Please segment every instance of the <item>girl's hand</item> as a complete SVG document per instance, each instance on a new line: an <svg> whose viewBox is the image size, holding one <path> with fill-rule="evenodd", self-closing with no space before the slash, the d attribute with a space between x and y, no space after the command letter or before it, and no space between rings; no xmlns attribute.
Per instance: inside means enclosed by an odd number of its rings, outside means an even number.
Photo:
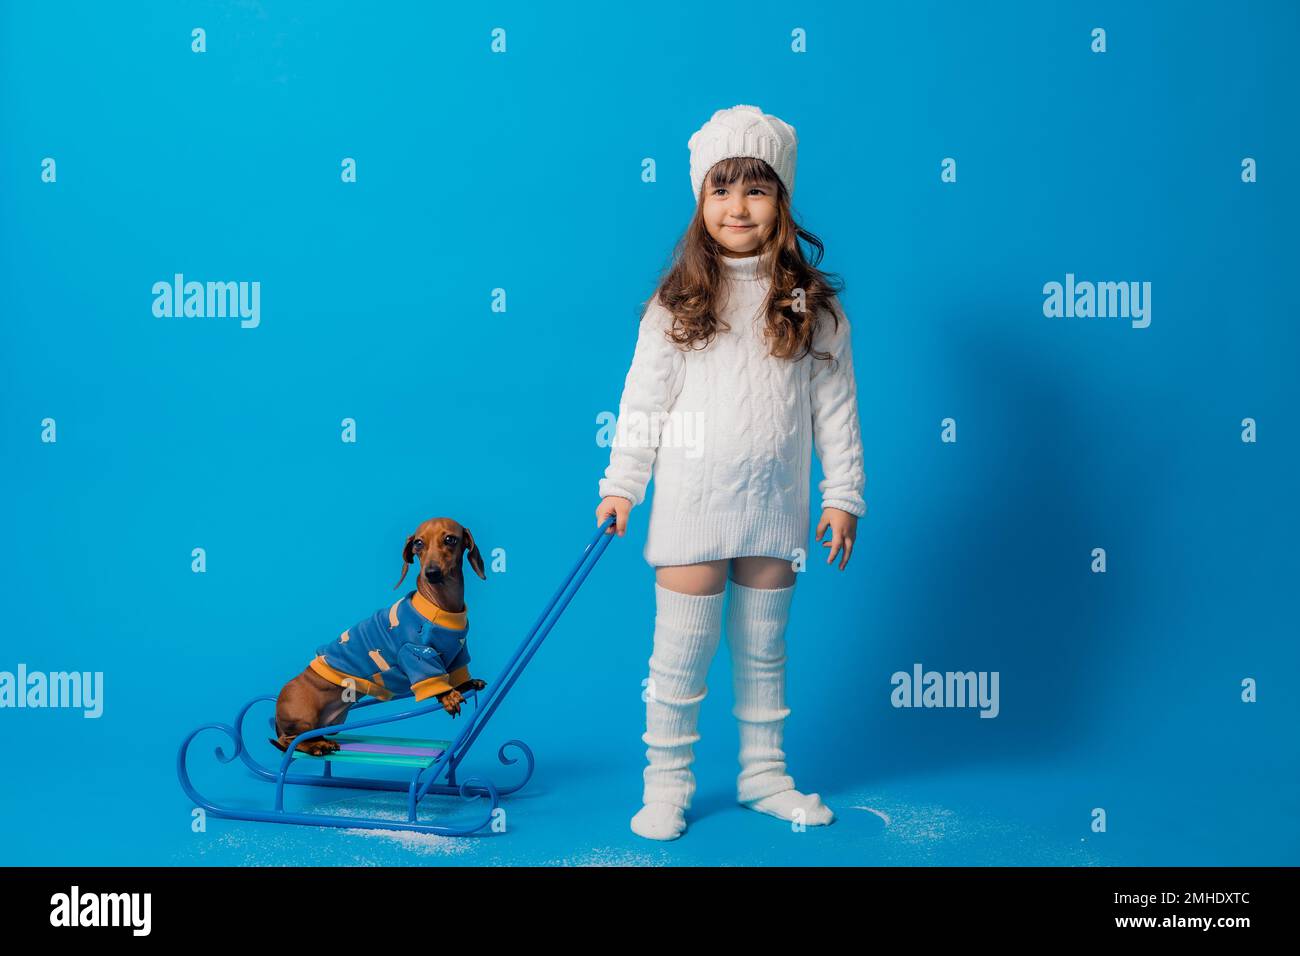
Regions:
<svg viewBox="0 0 1300 956"><path fill-rule="evenodd" d="M596 517L598 527L611 514L615 516L615 522L606 530L606 534L616 533L621 537L625 532L628 515L632 507L632 502L628 499L621 496L606 496L600 503L596 510Z"/></svg>
<svg viewBox="0 0 1300 956"><path fill-rule="evenodd" d="M847 564L851 555L853 543L856 537L857 516L836 508L824 508L817 528L816 540L824 546L831 548L826 564L832 563L836 554L843 550L839 567L842 571ZM832 538L828 541L821 541L824 532L828 525L832 532Z"/></svg>

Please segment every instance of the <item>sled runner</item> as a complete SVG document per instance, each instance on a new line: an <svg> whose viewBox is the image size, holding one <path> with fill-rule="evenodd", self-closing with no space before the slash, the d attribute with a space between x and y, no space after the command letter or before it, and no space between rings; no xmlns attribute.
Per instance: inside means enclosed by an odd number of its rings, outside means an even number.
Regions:
<svg viewBox="0 0 1300 956"><path fill-rule="evenodd" d="M477 832L490 824L501 797L525 787L534 770L534 755L523 741L511 738L500 746L496 755L503 765L515 764L522 757L524 764L520 780L502 788L486 777L473 777L457 782L457 771L499 705L528 664L615 535L604 533L615 518L607 518L496 679L483 690L462 693L470 707L462 709L463 725L453 741L370 735L359 731L394 724L431 713L444 713L441 703L433 698L414 708L380 716L370 708L413 698L410 694L383 702L370 697L353 705L345 722L308 731L296 736L275 767L265 766L252 756L244 735L244 724L251 708L262 702L276 703L275 695L256 696L240 709L232 724L207 723L185 736L177 755L177 775L182 788L195 805L220 818L347 828L394 829L457 836ZM191 743L204 730L219 730L229 738L234 750L228 754L219 745L213 751L223 765L238 757L257 776L275 785L274 807L264 810L224 806L201 796L190 779L185 760ZM406 820L354 816L337 816L289 810L284 807L285 785L407 792ZM471 801L483 796L481 813L468 822L435 823L419 819L418 811L424 798L430 794L456 795ZM370 766L410 770L409 779L352 776L333 772L337 769ZM296 749L299 742L326 736L342 745L338 751L317 758ZM289 772L310 769L312 764L320 764L320 772ZM519 756L506 756L509 748Z"/></svg>

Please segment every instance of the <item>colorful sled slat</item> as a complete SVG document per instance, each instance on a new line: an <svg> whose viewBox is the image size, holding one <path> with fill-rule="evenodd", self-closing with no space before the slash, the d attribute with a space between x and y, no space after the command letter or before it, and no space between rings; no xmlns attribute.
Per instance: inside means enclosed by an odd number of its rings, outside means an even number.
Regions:
<svg viewBox="0 0 1300 956"><path fill-rule="evenodd" d="M193 805L221 818L353 829L403 830L453 836L473 834L493 824L500 797L516 792L528 783L534 770L534 756L523 740L507 739L496 751L496 759L505 766L521 764L519 779L503 788L486 776L457 780L461 765L499 705L532 659L615 535L606 532L615 520L611 515L603 521L570 572L497 676L481 693L462 693L474 706L463 716L455 741L373 736L353 732L443 713L441 702L431 698L409 710L373 717L385 703L371 697L355 704L344 723L306 731L293 738L287 751L276 755L278 767L265 766L252 753L245 735L245 721L253 706L277 703L274 695L260 695L245 703L231 724L215 722L198 726L181 741L176 758L177 778ZM240 760L254 775L274 785L274 802L269 810L213 803L198 791L189 775L186 756L195 737L209 730L225 736L232 748L214 747L214 755L222 765ZM334 815L290 810L285 807L285 785L406 793L406 820ZM418 815L428 794L460 797L481 810L472 820L427 820ZM408 769L409 778L337 776L331 772L333 763L384 765ZM347 748L323 757L314 757L296 750L298 743L325 737L347 741ZM320 764L320 773L291 773L289 768L309 769L313 760ZM274 717L266 718L274 737ZM263 736L261 746L273 752Z"/></svg>
<svg viewBox="0 0 1300 956"><path fill-rule="evenodd" d="M450 741L340 734L327 738L341 745L339 751L320 756L314 756L298 750L293 751L293 758L347 764L359 764L427 768L451 745Z"/></svg>

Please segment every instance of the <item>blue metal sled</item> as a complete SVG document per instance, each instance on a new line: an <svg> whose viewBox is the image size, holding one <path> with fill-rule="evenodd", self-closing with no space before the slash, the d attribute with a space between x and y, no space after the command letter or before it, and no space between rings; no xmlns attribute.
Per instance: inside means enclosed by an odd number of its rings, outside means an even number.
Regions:
<svg viewBox="0 0 1300 956"><path fill-rule="evenodd" d="M195 805L220 818L347 828L394 829L457 836L476 832L490 825L501 796L516 792L532 777L535 757L523 740L509 739L498 748L498 759L504 765L516 764L518 757L507 757L506 750L513 747L524 760L523 777L509 787L498 787L490 779L473 777L457 783L457 770L499 705L532 658L615 535L604 533L615 519L608 517L494 682L481 691L464 694L474 706L461 714L466 718L453 742L357 734L362 730L444 711L438 700L430 700L414 708L390 715L354 719L358 710L382 703L372 697L354 704L345 723L310 730L294 738L275 770L254 760L244 737L244 722L251 708L262 701L276 702L274 694L255 697L241 708L232 724L212 723L202 725L185 736L177 755L177 774L182 788ZM213 750L220 763L230 763L238 756L255 775L275 785L274 807L268 810L246 809L220 805L202 796L190 780L186 764L187 750L197 735L210 729L222 731L235 746L229 755L219 746ZM408 792L406 820L329 815L289 811L284 808L285 784L312 786ZM463 824L422 822L416 815L422 801L429 793L487 799L480 815ZM412 771L409 780L345 776L334 774L334 765L400 767ZM313 757L296 749L299 742L327 735L342 745L340 750L325 757ZM303 768L315 763L321 765L321 773L290 773L290 767Z"/></svg>

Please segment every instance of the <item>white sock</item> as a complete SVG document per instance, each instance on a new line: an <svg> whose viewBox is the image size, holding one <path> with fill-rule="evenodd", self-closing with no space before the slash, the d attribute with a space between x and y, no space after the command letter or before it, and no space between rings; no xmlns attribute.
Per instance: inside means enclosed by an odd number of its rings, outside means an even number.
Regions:
<svg viewBox="0 0 1300 956"><path fill-rule="evenodd" d="M644 805L631 820L631 829L642 837L659 840L672 840L680 836L686 828L683 809L670 803L652 802Z"/></svg>
<svg viewBox="0 0 1300 956"><path fill-rule="evenodd" d="M739 725L741 770L737 779L737 800L748 807L789 821L797 810L803 810L803 822L810 826L831 823L833 815L816 794L800 794L786 769L783 741L784 720L791 713L785 702L786 649L784 637L795 586L775 589L758 589L732 582L727 618L727 639L731 654L735 702L733 713Z"/></svg>
<svg viewBox="0 0 1300 956"><path fill-rule="evenodd" d="M653 652L649 661L650 682L646 689L646 730L642 738L647 746L647 766L644 771L643 809L631 821L634 832L657 839L672 839L685 829L684 811L690 808L695 789L692 746L698 739L698 709L707 692L705 677L719 642L724 592L712 595L693 595L670 590L655 582L656 610ZM672 814L664 805L679 810Z"/></svg>
<svg viewBox="0 0 1300 956"><path fill-rule="evenodd" d="M790 789L746 804L750 808L790 822L796 818L796 812L800 812L799 821L809 826L830 824L834 819L834 814L820 799L819 793L805 795L794 789Z"/></svg>

